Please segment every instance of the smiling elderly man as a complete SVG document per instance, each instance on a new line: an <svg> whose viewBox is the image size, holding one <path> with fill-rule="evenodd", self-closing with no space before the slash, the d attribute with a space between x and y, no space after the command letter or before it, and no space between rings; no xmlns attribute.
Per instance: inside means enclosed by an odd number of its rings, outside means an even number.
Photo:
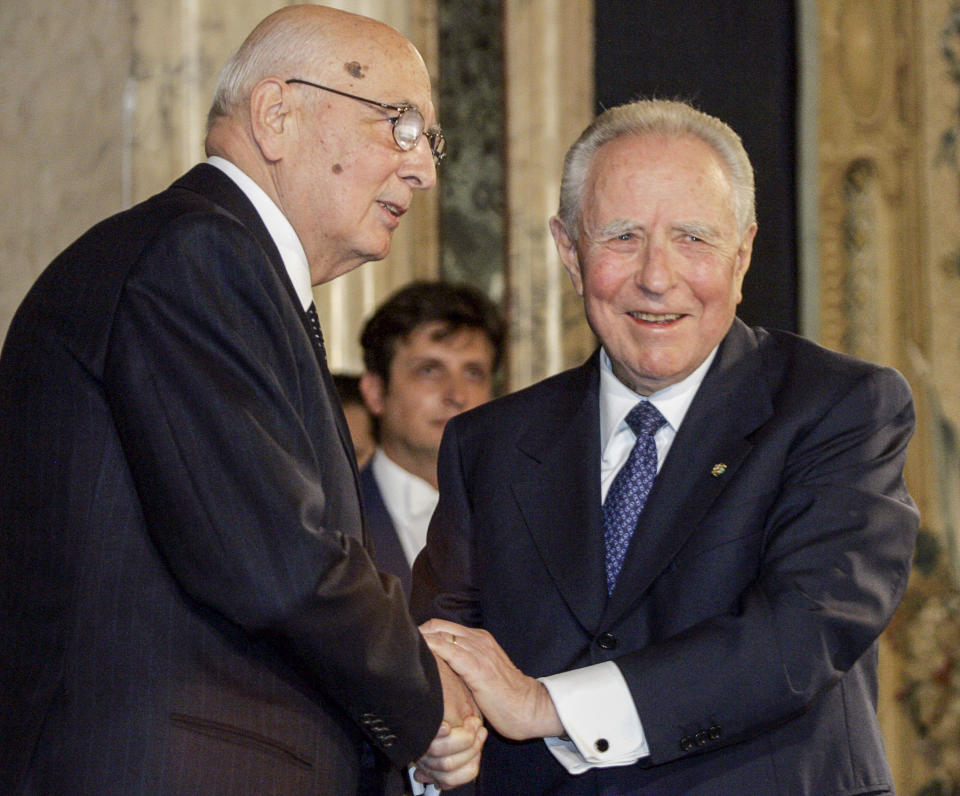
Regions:
<svg viewBox="0 0 960 796"><path fill-rule="evenodd" d="M565 162L559 215L550 221L554 239L601 347L584 365L450 420L439 461L440 499L424 551L415 563L412 605L432 643L466 680L496 734L487 744L479 785L482 793L820 795L883 793L893 789L876 719L877 638L904 593L918 519L901 474L914 419L910 390L897 372L833 353L791 334L746 326L735 317L756 231L752 169L738 137L727 125L680 102L643 101L608 110L574 143Z"/></svg>

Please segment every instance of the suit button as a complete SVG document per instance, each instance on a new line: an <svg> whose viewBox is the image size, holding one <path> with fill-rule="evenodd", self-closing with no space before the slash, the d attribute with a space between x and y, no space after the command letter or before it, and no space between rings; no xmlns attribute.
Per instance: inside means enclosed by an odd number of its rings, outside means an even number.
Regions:
<svg viewBox="0 0 960 796"><path fill-rule="evenodd" d="M609 747L609 742L603 738L599 738L595 743L595 748L598 752L602 753L608 751Z"/></svg>
<svg viewBox="0 0 960 796"><path fill-rule="evenodd" d="M616 648L618 643L617 637L609 633L602 633L597 639L597 643L600 648L606 650L612 650Z"/></svg>
<svg viewBox="0 0 960 796"><path fill-rule="evenodd" d="M680 747L681 751L685 752L689 751L694 748L695 743L694 743L693 739L688 736L683 736L680 741Z"/></svg>
<svg viewBox="0 0 960 796"><path fill-rule="evenodd" d="M708 731L708 735L710 740L718 740L722 735L722 729L718 726L711 726Z"/></svg>
<svg viewBox="0 0 960 796"><path fill-rule="evenodd" d="M695 737L695 741L698 746L705 746L709 741L708 732L701 730L696 733Z"/></svg>
<svg viewBox="0 0 960 796"><path fill-rule="evenodd" d="M393 745L396 740L396 736L392 734L389 734L381 739L381 744L383 748L389 748Z"/></svg>

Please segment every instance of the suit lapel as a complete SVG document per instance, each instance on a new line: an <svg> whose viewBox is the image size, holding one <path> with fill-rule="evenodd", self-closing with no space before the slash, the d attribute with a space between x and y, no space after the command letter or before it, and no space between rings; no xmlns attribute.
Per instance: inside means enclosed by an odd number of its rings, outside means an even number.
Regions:
<svg viewBox="0 0 960 796"><path fill-rule="evenodd" d="M270 261L293 301L298 304L295 290L287 275L279 252L265 225L253 205L236 184L222 170L207 164L199 164L174 183L173 188L180 188L200 194L217 205L243 225L256 238Z"/></svg>
<svg viewBox="0 0 960 796"><path fill-rule="evenodd" d="M530 464L513 483L512 488L527 527L550 574L571 610L586 629L593 631L598 625L606 599L602 535L600 521L599 370L596 353L585 365L569 373L570 382L558 382L558 391L545 401L543 411L516 445Z"/></svg>
<svg viewBox="0 0 960 796"><path fill-rule="evenodd" d="M240 188L221 170L208 164L199 164L174 183L172 187L188 190L199 194L216 204L245 227L258 241L290 300L290 305L298 317L304 332L317 358L323 387L338 434L350 467L358 497L360 493L359 475L351 437L326 360L325 353L314 338L307 313L303 308L275 243L256 209Z"/></svg>
<svg viewBox="0 0 960 796"><path fill-rule="evenodd" d="M737 320L725 339L684 420L652 489L630 545L623 568L605 614L606 621L620 615L641 598L653 582L670 563L693 533L712 504L723 491L754 446L749 435L771 415L772 405L763 372L760 353L753 332Z"/></svg>

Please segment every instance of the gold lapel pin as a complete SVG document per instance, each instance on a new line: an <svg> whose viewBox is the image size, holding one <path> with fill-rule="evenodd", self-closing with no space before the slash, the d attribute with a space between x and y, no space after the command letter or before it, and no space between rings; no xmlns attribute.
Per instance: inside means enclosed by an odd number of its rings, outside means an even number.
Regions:
<svg viewBox="0 0 960 796"><path fill-rule="evenodd" d="M718 477L722 475L727 469L727 465L724 463L717 463L712 467L711 474L714 477Z"/></svg>

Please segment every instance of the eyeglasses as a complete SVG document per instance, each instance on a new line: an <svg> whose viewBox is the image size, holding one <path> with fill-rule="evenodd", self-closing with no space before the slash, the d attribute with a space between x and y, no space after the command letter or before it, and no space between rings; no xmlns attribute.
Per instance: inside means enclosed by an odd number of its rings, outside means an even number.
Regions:
<svg viewBox="0 0 960 796"><path fill-rule="evenodd" d="M398 116L388 119L392 123L394 140L401 150L410 151L416 146L422 136L426 135L436 166L446 155L446 143L441 128L437 125L424 129L425 121L421 112L417 107L409 104L395 105L368 99L302 79L293 78L284 81L289 84L294 83L306 85L343 96L351 99L397 112Z"/></svg>

